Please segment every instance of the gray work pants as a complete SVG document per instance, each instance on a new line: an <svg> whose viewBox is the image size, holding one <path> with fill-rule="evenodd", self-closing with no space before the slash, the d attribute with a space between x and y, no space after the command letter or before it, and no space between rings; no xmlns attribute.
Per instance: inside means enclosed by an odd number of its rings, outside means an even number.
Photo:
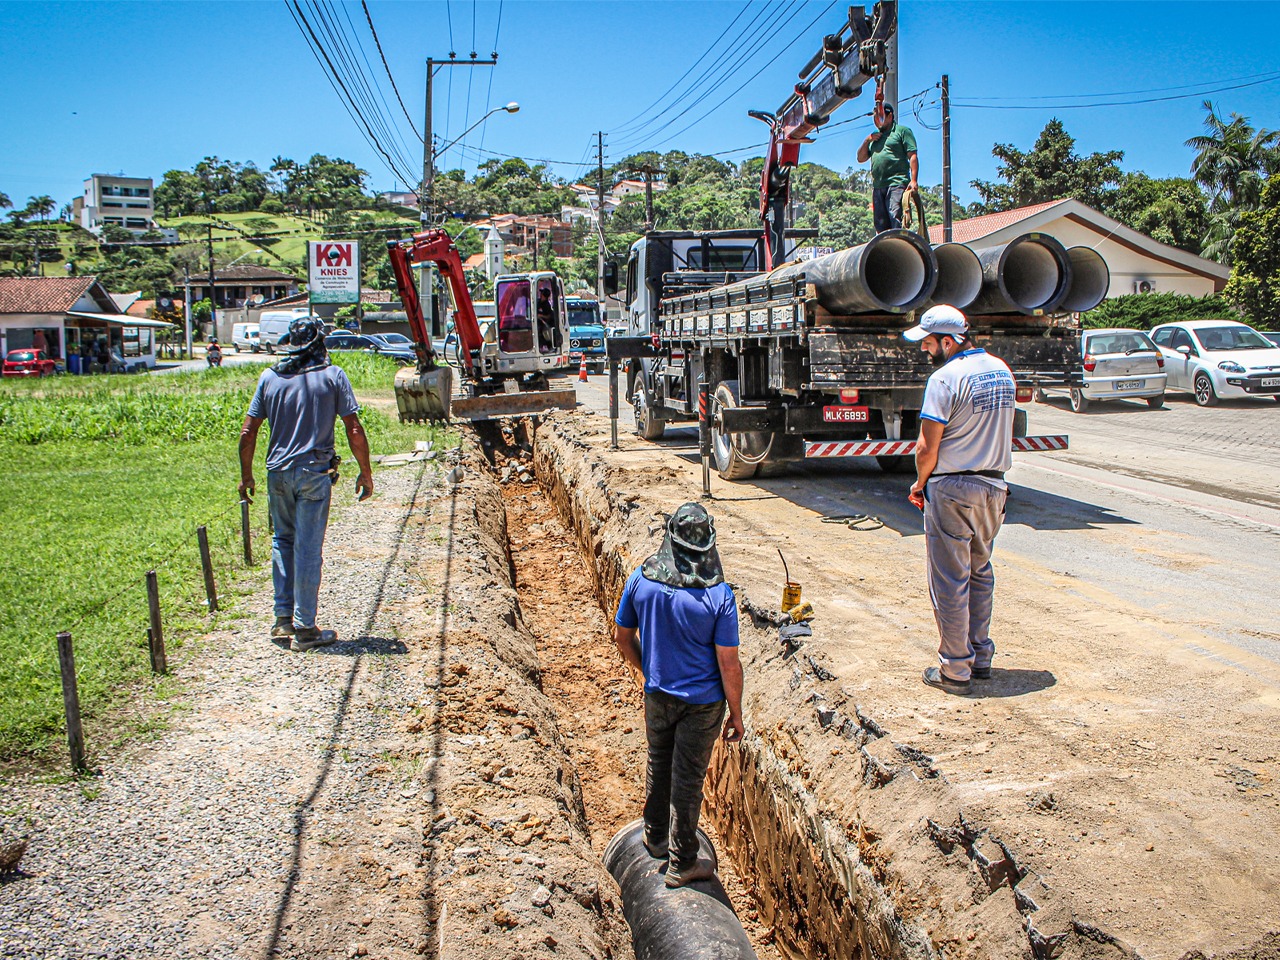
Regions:
<svg viewBox="0 0 1280 960"><path fill-rule="evenodd" d="M696 860L699 847L697 831L705 777L713 747L720 733L726 705L724 699L708 704L689 704L661 692L645 693L645 712L648 759L646 782L646 799L643 813L646 838L652 850L669 845L671 863L683 866L691 864Z"/></svg>
<svg viewBox="0 0 1280 960"><path fill-rule="evenodd" d="M991 555L993 542L1002 524L1008 492L976 477L951 475L931 479L927 485L924 515L930 594L940 635L939 658L943 675L956 681L969 681L971 669L990 667L995 647L989 635L994 585Z"/></svg>

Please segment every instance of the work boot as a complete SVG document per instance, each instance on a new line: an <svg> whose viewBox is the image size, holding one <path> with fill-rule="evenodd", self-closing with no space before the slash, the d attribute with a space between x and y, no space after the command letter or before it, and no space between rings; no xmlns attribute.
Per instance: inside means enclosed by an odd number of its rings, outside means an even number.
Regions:
<svg viewBox="0 0 1280 960"><path fill-rule="evenodd" d="M665 885L669 888L680 888L696 881L712 879L715 875L715 870L710 860L700 858L683 865L672 862L668 867L665 877Z"/></svg>
<svg viewBox="0 0 1280 960"><path fill-rule="evenodd" d="M940 667L935 666L925 669L922 675L922 679L925 684L951 694L960 695L967 695L970 691L970 684L969 680L961 681L954 680L941 673Z"/></svg>
<svg viewBox="0 0 1280 960"><path fill-rule="evenodd" d="M293 641L293 649L300 652L304 652L314 648L331 645L338 639L336 632L332 630L323 630L313 627L296 628Z"/></svg>
<svg viewBox="0 0 1280 960"><path fill-rule="evenodd" d="M286 638L292 638L295 634L295 629L293 625L291 616L277 616L273 627L271 628L270 635L273 639Z"/></svg>
<svg viewBox="0 0 1280 960"><path fill-rule="evenodd" d="M669 845L666 839L658 840L651 839L647 831L646 831L643 842L647 851L652 858L658 860L667 860L669 857Z"/></svg>
<svg viewBox="0 0 1280 960"><path fill-rule="evenodd" d="M971 679L976 680L989 680L992 674L990 666L980 667L975 666L971 670Z"/></svg>

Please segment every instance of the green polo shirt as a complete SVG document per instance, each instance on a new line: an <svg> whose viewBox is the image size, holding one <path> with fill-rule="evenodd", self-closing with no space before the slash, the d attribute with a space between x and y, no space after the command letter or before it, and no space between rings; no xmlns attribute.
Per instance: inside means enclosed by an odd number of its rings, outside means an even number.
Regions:
<svg viewBox="0 0 1280 960"><path fill-rule="evenodd" d="M911 181L909 155L918 151L913 130L896 122L887 134L883 133L869 145L870 160L873 188L882 189L898 186L907 186Z"/></svg>

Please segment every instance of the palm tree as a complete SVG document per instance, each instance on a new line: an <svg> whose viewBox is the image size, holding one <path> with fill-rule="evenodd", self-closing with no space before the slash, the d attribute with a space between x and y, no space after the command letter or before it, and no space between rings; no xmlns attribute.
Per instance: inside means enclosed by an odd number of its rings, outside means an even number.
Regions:
<svg viewBox="0 0 1280 960"><path fill-rule="evenodd" d="M12 202L8 195L0 191L0 209L12 208Z"/></svg>
<svg viewBox="0 0 1280 960"><path fill-rule="evenodd" d="M32 214L39 217L42 222L55 210L57 206L54 200L49 195L43 195L29 198L28 211Z"/></svg>
<svg viewBox="0 0 1280 960"><path fill-rule="evenodd" d="M1185 144L1198 152L1191 166L1193 177L1209 194L1212 219L1203 255L1230 264L1230 249L1239 213L1257 209L1266 177L1280 168L1280 132L1254 128L1246 117L1233 112L1228 123L1218 114L1209 100L1202 104L1208 113L1204 123L1206 134L1188 139Z"/></svg>

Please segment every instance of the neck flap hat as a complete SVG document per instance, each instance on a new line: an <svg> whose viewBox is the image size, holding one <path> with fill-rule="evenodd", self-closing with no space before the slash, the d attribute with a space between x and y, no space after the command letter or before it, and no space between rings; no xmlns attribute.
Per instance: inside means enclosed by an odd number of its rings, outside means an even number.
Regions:
<svg viewBox="0 0 1280 960"><path fill-rule="evenodd" d="M683 588L708 588L724 582L723 571L716 547L716 535L713 519L701 505L694 503L685 503L668 520L665 537L659 550L645 561L642 567L642 576L652 581Z"/></svg>
<svg viewBox="0 0 1280 960"><path fill-rule="evenodd" d="M300 317L291 321L285 358L272 367L278 375L287 375L301 373L324 368L330 364L324 342L324 330L323 323L315 317Z"/></svg>

